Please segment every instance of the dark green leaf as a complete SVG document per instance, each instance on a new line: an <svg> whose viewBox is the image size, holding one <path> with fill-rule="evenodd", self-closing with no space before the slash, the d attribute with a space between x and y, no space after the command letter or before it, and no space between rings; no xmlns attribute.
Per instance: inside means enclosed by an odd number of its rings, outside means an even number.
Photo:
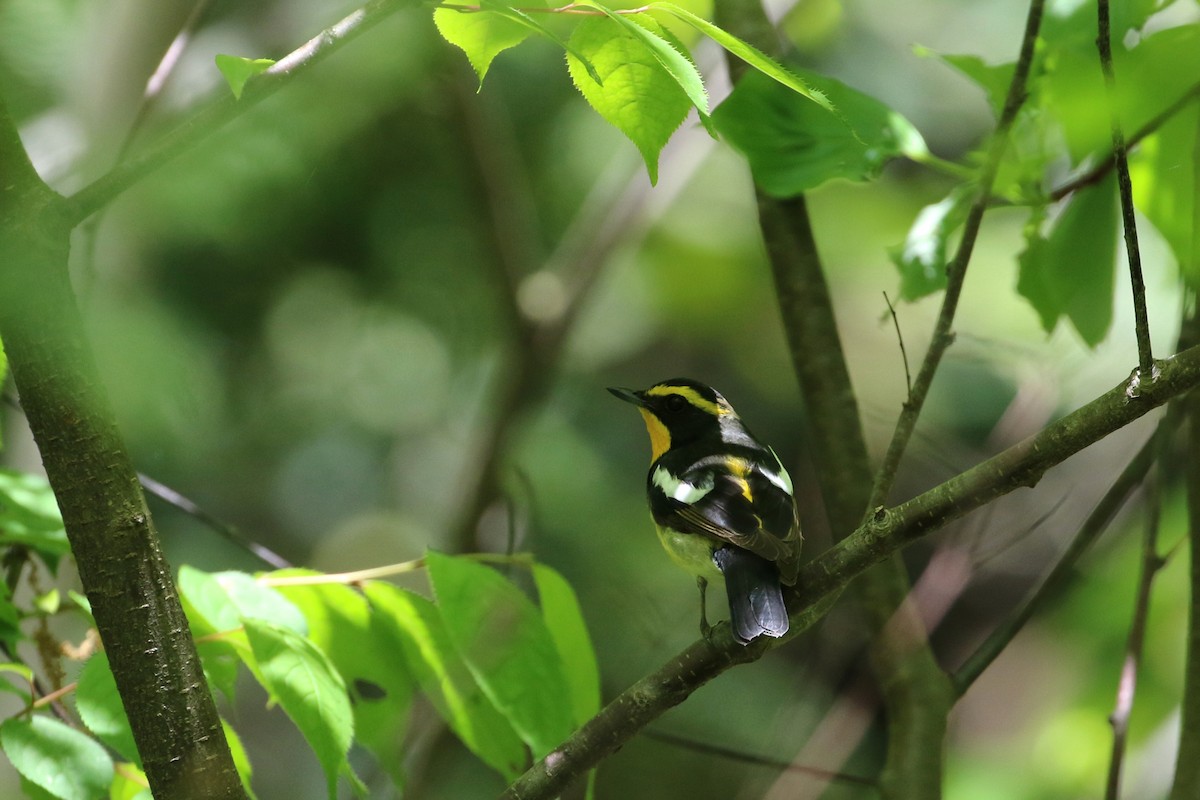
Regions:
<svg viewBox="0 0 1200 800"><path fill-rule="evenodd" d="M114 774L112 761L102 746L89 736L55 719L42 715L27 717L11 717L0 726L0 744L14 767L26 779L60 800L95 800L106 795Z"/></svg>
<svg viewBox="0 0 1200 800"><path fill-rule="evenodd" d="M1047 236L1033 235L1021 256L1018 290L1037 310L1047 332L1051 331L1060 316L1066 315L1087 344L1094 347L1106 336L1112 320L1117 222L1116 189L1115 176L1111 172L1105 180L1081 190L1069 200L1067 206L1054 222Z"/></svg>
<svg viewBox="0 0 1200 800"><path fill-rule="evenodd" d="M513 584L498 572L475 561L431 552L425 557L430 579L448 634L479 685L500 711L506 715L516 731L538 757L545 755L574 729L571 695L556 646L536 606Z"/></svg>
<svg viewBox="0 0 1200 800"><path fill-rule="evenodd" d="M80 674L75 695L75 704L81 719L91 732L102 742L114 750L125 760L140 766L141 762L127 717L123 706L105 653L101 651L89 658Z"/></svg>
<svg viewBox="0 0 1200 800"><path fill-rule="evenodd" d="M747 73L713 115L718 130L748 158L755 181L767 193L776 197L793 197L836 178L862 182L876 176L887 161L901 155L920 160L929 154L919 133L903 117L876 100L833 79L805 71L797 71L810 84L825 94L841 114L841 119L761 73Z"/></svg>
<svg viewBox="0 0 1200 800"><path fill-rule="evenodd" d="M526 752L512 726L485 695L455 649L439 610L427 599L387 583L368 582L363 589L380 623L378 630L394 642L391 646L403 650L410 670L436 709L464 744L482 760L510 781L520 775L526 765Z"/></svg>
<svg viewBox="0 0 1200 800"><path fill-rule="evenodd" d="M268 59L252 59L222 54L218 54L215 58L216 65L223 75L236 99L240 99L246 83L255 76L265 71L274 64L274 60Z"/></svg>
<svg viewBox="0 0 1200 800"><path fill-rule="evenodd" d="M353 716L345 685L333 664L310 642L295 631L263 620L249 618L243 623L264 687L294 723L314 751L326 774L328 793L331 800L337 796L336 786L338 774L349 770L347 755L353 736Z"/></svg>

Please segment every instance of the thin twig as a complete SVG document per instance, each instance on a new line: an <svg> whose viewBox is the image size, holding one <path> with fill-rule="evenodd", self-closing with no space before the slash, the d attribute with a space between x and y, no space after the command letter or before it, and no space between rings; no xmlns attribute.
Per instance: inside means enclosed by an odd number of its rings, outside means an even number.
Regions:
<svg viewBox="0 0 1200 800"><path fill-rule="evenodd" d="M872 779L789 762L785 760L772 758L700 741L677 735L648 728L644 733L646 737L681 747L685 749L749 764L769 767L789 772L795 772L813 776L825 781L871 788L878 791L879 787L878 782Z"/></svg>
<svg viewBox="0 0 1200 800"><path fill-rule="evenodd" d="M395 12L410 5L406 0L373 0L310 40L246 83L241 99L237 101L226 88L217 96L147 148L141 155L119 164L103 176L65 200L62 208L66 218L75 226L103 207L132 186L168 162L191 149L225 125L291 82L291 77L305 71L323 60L349 42Z"/></svg>
<svg viewBox="0 0 1200 800"><path fill-rule="evenodd" d="M1108 101L1115 163L1117 174L1125 244L1131 284L1139 360L1139 368L1143 380L1152 380L1153 360L1144 281L1142 271L1126 142L1117 106L1116 81L1112 62L1109 0L1098 0L1098 15L1099 33L1097 41Z"/></svg>
<svg viewBox="0 0 1200 800"><path fill-rule="evenodd" d="M182 512L198 520L229 541L247 551L272 568L282 569L294 566L289 561L266 546L247 537L233 526L222 521L187 497L174 489L139 471L138 479L145 491Z"/></svg>
<svg viewBox="0 0 1200 800"><path fill-rule="evenodd" d="M912 383L908 359L905 345L900 327L898 321L898 317L895 309L886 291L884 291L883 295L893 322L897 337L899 347L902 357L906 379L906 385L907 389L906 400L911 402L912 396Z"/></svg>
<svg viewBox="0 0 1200 800"><path fill-rule="evenodd" d="M1002 157L1007 147L1008 135L1026 96L1026 84L1031 70L1043 12L1044 0L1031 0L1020 52L996 130L993 135L974 200L968 213L955 257L947 267L947 283L942 305L930 343L909 398L902 408L893 436L876 476L870 499L864 514L864 520L885 503L895 480L901 458L915 427L941 359L953 340L952 325L965 278L966 272Z"/></svg>
<svg viewBox="0 0 1200 800"><path fill-rule="evenodd" d="M1148 481L1147 517L1142 546L1142 559L1133 616L1129 632L1119 680L1114 709L1109 719L1113 732L1113 744L1104 800L1118 800L1129 724L1136 688L1138 669L1141 661L1153 582L1164 563L1157 550L1161 505L1161 494L1158 479Z"/></svg>

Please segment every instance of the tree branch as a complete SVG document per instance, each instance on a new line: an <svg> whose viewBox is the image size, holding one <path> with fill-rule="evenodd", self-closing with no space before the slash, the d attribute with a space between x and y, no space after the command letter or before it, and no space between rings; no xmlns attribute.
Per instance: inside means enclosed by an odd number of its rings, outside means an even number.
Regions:
<svg viewBox="0 0 1200 800"><path fill-rule="evenodd" d="M153 794L183 800L242 800L244 793L177 594L131 462L118 431L71 292L67 266L72 220L59 214L60 200L38 177L24 153L16 128L0 99L0 240L0 326L13 377L59 507L83 587L88 596Z"/></svg>
<svg viewBox="0 0 1200 800"><path fill-rule="evenodd" d="M1045 472L1081 450L1200 384L1200 346L1159 362L1160 376L1155 382L1141 384L1139 393L1131 392L1128 380L1034 435L919 496L891 509L880 509L854 533L804 567L789 600L793 632L802 631L820 617L846 585L865 570L927 534L1020 487L1035 485ZM537 800L555 797L578 776L595 766L665 711L683 701L695 689L733 665L757 659L769 649L791 638L767 642L761 639L744 648L734 644L726 625L712 641L699 640L652 674L634 684L522 776L501 796L506 800Z"/></svg>
<svg viewBox="0 0 1200 800"><path fill-rule="evenodd" d="M1112 60L1109 6L1109 0L1098 0L1098 33L1097 42L1108 100L1113 146L1113 155L1117 173L1124 237L1130 275L1140 367L1144 379L1150 380L1153 361L1144 282L1142 272L1126 144L1116 101L1116 83Z"/></svg>
<svg viewBox="0 0 1200 800"><path fill-rule="evenodd" d="M307 42L246 83L241 99L235 99L227 89L147 148L142 154L121 163L65 201L64 213L73 227L107 204L140 180L195 146L227 124L290 83L293 77L320 63L347 43L401 8L411 5L411 0L373 0Z"/></svg>

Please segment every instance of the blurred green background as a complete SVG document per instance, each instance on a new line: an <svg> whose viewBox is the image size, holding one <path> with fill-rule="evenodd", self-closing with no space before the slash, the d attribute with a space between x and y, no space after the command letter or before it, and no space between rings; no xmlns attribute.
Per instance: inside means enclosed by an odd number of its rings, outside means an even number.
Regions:
<svg viewBox="0 0 1200 800"><path fill-rule="evenodd" d="M607 385L640 386L682 375L715 384L793 472L810 556L829 545L796 387L778 319L744 160L689 119L664 152L658 187L651 188L635 148L584 105L552 44L531 41L496 60L481 93L463 55L439 39L426 9L400 13L124 196L77 234L72 267L97 354L137 467L295 563L333 572L416 558L425 548L456 549L479 487L479 465L501 425L501 492L467 531L476 548L503 549L509 538L563 572L577 589L597 647L607 700L696 638L693 581L670 565L652 534L642 490L649 451L640 419L603 390ZM955 709L948 746L947 796L977 800L1098 796L1110 747L1107 723L1134 598L1141 513L1130 513L1089 556L1073 589L1032 623ZM1129 303L1119 279L1114 333L1093 351L1065 326L1047 338L1034 311L1015 293L1022 215L1000 209L986 219L948 355L893 498L903 500L996 452L1122 380L1136 360ZM0 0L0 85L43 176L67 193L110 167L136 113L145 80L192 6L143 0ZM940 157L959 160L993 124L982 92L913 45L1001 61L1016 55L1025 8L1008 2L803 0L774 10L803 63L879 98L911 119ZM724 674L650 729L768 758L865 776L878 766L880 718L865 662L862 624L846 604L804 637L759 663ZM1145 420L1070 460L1031 490L1020 490L906 553L940 659L955 665L1040 577L1153 422ZM904 396L905 372L884 297L899 285L887 249L901 242L917 211L949 190L947 179L902 162L869 185L829 184L809 202L871 448L879 454ZM154 138L208 93L224 90L212 56L279 57L354 7L302 0L245 4L216 0L132 146ZM599 798L816 798L824 782L640 735L601 767ZM1157 585L1127 768L1129 798L1162 796L1173 757L1186 601L1184 555L1177 546ZM248 686L230 719L248 746L261 798L321 798L320 768L286 718ZM413 798L493 797L503 786L450 737L428 707L415 710L406 753ZM151 501L173 565L254 570L262 565L193 519ZM1179 304L1176 273L1162 244L1150 229L1142 232L1156 352L1172 349ZM513 306L527 320L552 323L570 310L564 345L551 361L527 364L511 326ZM896 308L910 360L922 354L938 298ZM6 408L4 465L37 471L40 463L19 415ZM704 44L695 53L718 101L729 90L720 54ZM1182 501L1168 479L1164 548L1183 536ZM872 790L849 784L830 787L823 797L872 797ZM383 774L364 763L375 797L393 797ZM15 796L15 776L0 764L0 796Z"/></svg>

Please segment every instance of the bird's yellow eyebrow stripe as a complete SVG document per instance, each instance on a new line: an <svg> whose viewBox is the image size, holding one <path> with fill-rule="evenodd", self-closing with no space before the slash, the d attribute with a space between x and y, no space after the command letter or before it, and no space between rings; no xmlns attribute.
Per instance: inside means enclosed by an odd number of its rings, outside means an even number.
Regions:
<svg viewBox="0 0 1200 800"><path fill-rule="evenodd" d="M668 385L658 385L647 390L645 394L651 396L659 396L678 395L682 397L695 407L715 416L725 415L731 413L732 409L720 405L703 397L694 388Z"/></svg>

